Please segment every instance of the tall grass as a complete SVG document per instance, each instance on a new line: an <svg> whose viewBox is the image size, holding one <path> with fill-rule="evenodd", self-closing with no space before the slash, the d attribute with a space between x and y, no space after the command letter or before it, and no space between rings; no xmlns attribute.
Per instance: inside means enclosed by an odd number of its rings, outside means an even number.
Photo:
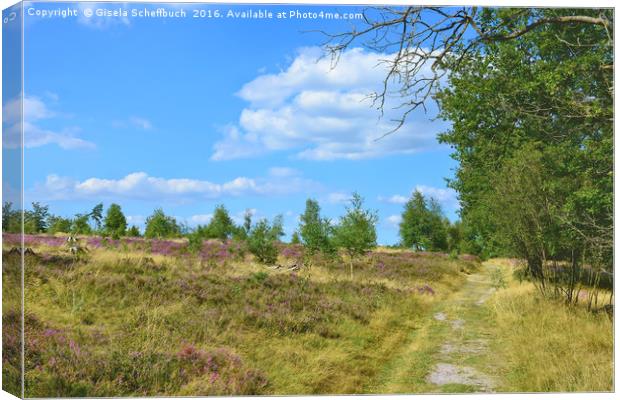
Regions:
<svg viewBox="0 0 620 400"><path fill-rule="evenodd" d="M613 387L613 325L611 319L604 313L596 314L588 311L584 304L570 307L559 301L555 301L541 297L532 284L528 282L521 283L511 280L507 288L498 292L489 304L495 314L494 351L498 359L502 360L504 386L500 391L541 392L556 392L611 391Z"/></svg>

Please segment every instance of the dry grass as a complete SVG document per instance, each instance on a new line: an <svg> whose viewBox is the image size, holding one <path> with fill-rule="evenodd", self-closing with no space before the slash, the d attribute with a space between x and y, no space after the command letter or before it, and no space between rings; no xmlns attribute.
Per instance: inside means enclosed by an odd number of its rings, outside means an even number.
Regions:
<svg viewBox="0 0 620 400"><path fill-rule="evenodd" d="M499 359L503 360L502 373L505 385L500 391L539 392L586 392L613 391L613 325L611 319L604 313L595 314L587 311L584 306L568 307L562 303L540 297L533 284L526 282L520 283L510 278L510 263L501 261L508 281L508 288L498 291L489 304L495 315L494 351Z"/></svg>

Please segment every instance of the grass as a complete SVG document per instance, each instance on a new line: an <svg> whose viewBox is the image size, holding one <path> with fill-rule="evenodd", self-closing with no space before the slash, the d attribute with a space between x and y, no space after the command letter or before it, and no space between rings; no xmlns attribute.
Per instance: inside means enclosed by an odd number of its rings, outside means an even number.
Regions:
<svg viewBox="0 0 620 400"><path fill-rule="evenodd" d="M486 353L456 355L453 361L502 378L496 391L608 391L612 389L612 323L606 315L588 313L582 305L573 308L539 297L531 283L514 280L507 262L492 260L499 268L479 269L479 261L471 257L454 260L443 254L423 254L391 249L378 249L356 262L352 281L347 267L337 260L316 259L310 271L273 270L255 262L251 256L211 243L208 250L193 255L182 251L184 242L129 245L121 243L91 248L86 260L75 262L61 245L29 238L36 254L26 257L25 281L26 397L264 394L268 395L374 393L472 392L477 388L457 384L434 387L425 378L440 358L439 350L445 341L485 339L491 349ZM18 264L5 248L3 268L3 388L19 394L19 327ZM466 328L456 333L447 322L434 320L433 315L441 310L451 320L464 319ZM482 307L458 306L475 302L482 296L489 297ZM489 283L472 285L467 276L472 273ZM278 264L291 265L295 260L281 255ZM279 250L294 258L299 249ZM489 286L498 289L493 296L486 296Z"/></svg>
<svg viewBox="0 0 620 400"><path fill-rule="evenodd" d="M583 304L575 307L567 307L561 303L541 297L530 282L519 283L510 277L508 266L505 262L502 267L506 272L507 288L499 291L488 304L493 313L494 327L493 335L494 339L493 352L503 361L501 371L504 378L504 385L500 391L539 392L593 392L613 390L613 325L611 319L604 313L595 314L588 312Z"/></svg>
<svg viewBox="0 0 620 400"><path fill-rule="evenodd" d="M215 262L198 256L150 254L147 248L93 248L89 253L88 260L75 263L62 247L45 244L38 246L33 238L36 256L27 256L25 274L26 296L26 397L173 395L377 393L384 390L382 371L395 357L399 357L414 332L424 325L436 304L446 298L464 279L464 271L476 268L477 262L452 260L443 255L376 251L356 263L353 281L338 261L317 261L309 273L274 270L255 263L249 255L224 258ZM416 391L415 387L401 387L402 392Z"/></svg>

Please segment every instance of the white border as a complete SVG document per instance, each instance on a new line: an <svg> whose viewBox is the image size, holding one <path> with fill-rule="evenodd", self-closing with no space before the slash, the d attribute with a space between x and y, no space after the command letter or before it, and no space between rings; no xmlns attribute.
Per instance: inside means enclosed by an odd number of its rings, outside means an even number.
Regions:
<svg viewBox="0 0 620 400"><path fill-rule="evenodd" d="M587 8L615 8L616 2L612 0L599 0L595 2L579 0L512 0L505 2L498 0L476 0L472 1L456 0L424 0L417 4L451 6L458 6L477 5L481 6L548 7ZM620 398L616 393L596 393L592 394L576 393L515 394L455 394L411 395L364 395L379 399L416 399L425 400L442 398L491 399L506 399L537 398L553 400L558 399L603 399ZM262 0L212 0L208 1L192 0L169 0L156 2L169 3L259 4L263 3L276 4L311 4L334 5L407 5L416 4L410 0L386 0L382 1L366 0L314 0L310 1ZM304 398L313 398L329 400L348 399L362 397L357 395L331 396L261 396L289 400ZM8 0L0 0L0 7L4 9L19 2ZM615 228L614 237L614 248L615 252L620 249L618 232ZM0 390L0 400L15 399L15 397ZM614 163L614 193L619 181L616 167ZM153 3L153 0L131 0L132 3ZM222 399L256 398L245 396L237 396L235 397L218 397ZM614 196L614 216L618 210L618 199ZM617 93L618 86L615 76L615 64L614 66L614 93ZM619 370L615 367L614 387L618 381ZM614 46L614 56L619 53L617 39ZM614 147L614 160L618 159L619 149ZM615 329L614 346L618 341L618 331ZM114 2L125 3L129 1L107 0L106 3ZM618 121L614 118L614 132L616 132ZM170 399L165 397L149 397L148 399ZM97 0L81 0L79 1L97 3ZM617 38L617 24L615 24L614 38ZM618 352L614 352L616 366L618 359ZM614 282L614 290L617 295L617 282ZM2 62L2 54L0 50L0 73ZM208 399L205 397L192 397L192 399ZM614 116L617 110L617 103L614 107ZM0 44L2 39L2 32L0 28ZM1 155L0 151L0 174L1 172ZM0 78L0 93L2 83ZM140 399L138 396L130 399Z"/></svg>

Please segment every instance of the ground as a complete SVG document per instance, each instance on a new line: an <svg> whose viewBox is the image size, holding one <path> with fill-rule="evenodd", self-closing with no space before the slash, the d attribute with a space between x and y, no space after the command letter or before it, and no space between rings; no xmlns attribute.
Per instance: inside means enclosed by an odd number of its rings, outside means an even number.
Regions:
<svg viewBox="0 0 620 400"><path fill-rule="evenodd" d="M64 242L47 237L29 238L34 251L27 256L25 280L26 294L26 395L30 397L268 394L429 393L566 391L609 391L612 387L612 321L607 317L538 297L533 284L512 279L512 264L497 259L481 263L474 257L451 258L446 255L379 249L356 261L352 280L342 262L317 259L310 269L290 270L290 265L299 265L300 247L281 248L280 268L258 264L232 244L207 243L200 254L185 253L182 242L99 242L91 240L87 258L77 261L67 254ZM19 326L18 303L5 302L3 316L4 348L3 388L18 389L20 342L12 339ZM20 285L18 256L5 247L3 269L3 289L5 296Z"/></svg>

